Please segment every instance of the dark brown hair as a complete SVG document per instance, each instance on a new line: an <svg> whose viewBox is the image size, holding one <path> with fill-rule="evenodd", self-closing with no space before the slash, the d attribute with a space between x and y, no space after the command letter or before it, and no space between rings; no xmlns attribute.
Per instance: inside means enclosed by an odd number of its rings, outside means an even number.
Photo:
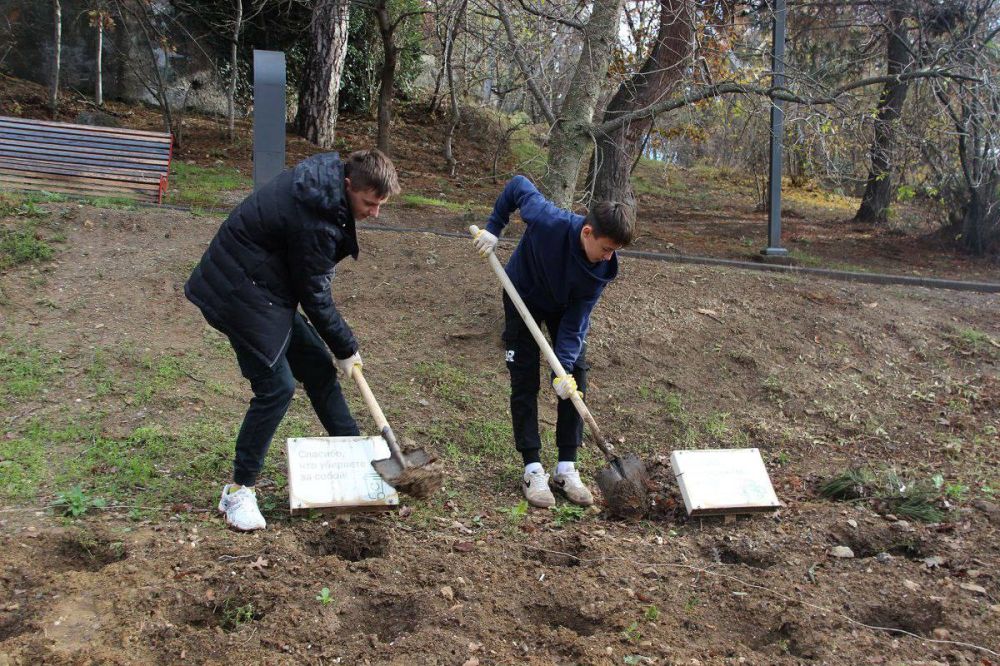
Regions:
<svg viewBox="0 0 1000 666"><path fill-rule="evenodd" d="M603 201L592 205L584 223L592 227L595 237L608 238L624 247L632 242L635 224L634 217L634 212L631 206L623 203Z"/></svg>
<svg viewBox="0 0 1000 666"><path fill-rule="evenodd" d="M344 169L345 177L350 178L352 191L361 191L374 190L379 198L395 195L401 191L395 168L390 158L377 149L372 149L355 151L350 154L344 162Z"/></svg>

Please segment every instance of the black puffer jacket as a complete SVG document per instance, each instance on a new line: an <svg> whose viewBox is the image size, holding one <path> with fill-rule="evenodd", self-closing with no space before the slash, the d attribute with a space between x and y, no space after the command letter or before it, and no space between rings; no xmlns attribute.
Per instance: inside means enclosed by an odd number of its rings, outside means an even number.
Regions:
<svg viewBox="0 0 1000 666"><path fill-rule="evenodd" d="M335 307L330 287L337 263L348 255L358 258L358 247L354 220L345 198L343 167L337 153L316 154L281 174L245 200L229 214L185 285L185 295L200 309L210 324L251 350L270 367L277 361L290 336L293 317L298 304L337 358L348 358L358 349L355 337Z"/></svg>

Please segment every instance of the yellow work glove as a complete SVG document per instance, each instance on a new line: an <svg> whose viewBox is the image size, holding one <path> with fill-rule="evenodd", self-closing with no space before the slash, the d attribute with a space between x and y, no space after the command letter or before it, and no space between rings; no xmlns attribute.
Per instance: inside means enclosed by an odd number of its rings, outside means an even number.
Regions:
<svg viewBox="0 0 1000 666"><path fill-rule="evenodd" d="M553 379L552 386L560 399L569 399L573 393L581 394L577 389L576 381L572 375L567 375L563 377L556 377Z"/></svg>

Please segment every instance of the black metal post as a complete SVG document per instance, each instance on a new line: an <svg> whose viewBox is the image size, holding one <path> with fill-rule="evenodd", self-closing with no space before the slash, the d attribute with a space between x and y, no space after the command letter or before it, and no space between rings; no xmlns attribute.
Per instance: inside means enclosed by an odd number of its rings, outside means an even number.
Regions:
<svg viewBox="0 0 1000 666"><path fill-rule="evenodd" d="M285 167L285 122L286 112L285 95L286 73L285 56L283 52L254 50L254 109L253 132L254 190L258 189L279 174Z"/></svg>
<svg viewBox="0 0 1000 666"><path fill-rule="evenodd" d="M783 101L772 97L771 104L770 125L771 129L770 144L768 246L761 254L768 256L785 256L789 251L781 246L781 189L783 122L784 118ZM773 0L772 88L777 89L785 86L784 62L786 17L787 13L786 0Z"/></svg>

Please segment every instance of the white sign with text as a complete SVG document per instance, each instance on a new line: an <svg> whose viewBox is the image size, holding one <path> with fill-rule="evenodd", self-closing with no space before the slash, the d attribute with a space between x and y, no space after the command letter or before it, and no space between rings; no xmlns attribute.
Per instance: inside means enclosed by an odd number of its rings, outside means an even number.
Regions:
<svg viewBox="0 0 1000 666"><path fill-rule="evenodd" d="M334 508L357 508L376 509L380 507L390 508L399 504L399 497L394 488L384 482L371 465L372 460L388 458L390 454L388 446L383 437L318 437L288 438L287 443L290 508L292 512L311 509Z"/></svg>

